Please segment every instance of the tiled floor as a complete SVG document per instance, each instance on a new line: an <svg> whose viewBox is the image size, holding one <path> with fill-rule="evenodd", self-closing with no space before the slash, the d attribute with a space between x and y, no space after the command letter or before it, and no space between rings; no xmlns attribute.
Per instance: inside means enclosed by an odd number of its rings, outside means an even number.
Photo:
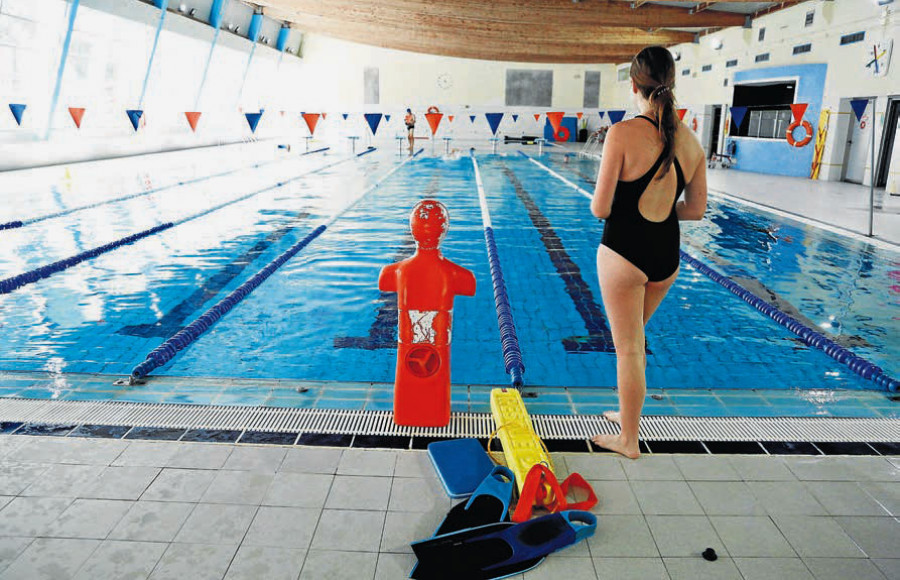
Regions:
<svg viewBox="0 0 900 580"><path fill-rule="evenodd" d="M405 579L414 562L408 543L429 536L451 504L436 477L425 452L104 439L78 439L16 435L0 435L0 580L88 578L215 579ZM753 579L900 579L900 457L646 455L634 462L603 454L554 454L558 473L577 471L591 482L600 500L598 533L587 542L549 557L542 565L518 578ZM716 562L705 561L699 554L711 546L720 556Z"/></svg>

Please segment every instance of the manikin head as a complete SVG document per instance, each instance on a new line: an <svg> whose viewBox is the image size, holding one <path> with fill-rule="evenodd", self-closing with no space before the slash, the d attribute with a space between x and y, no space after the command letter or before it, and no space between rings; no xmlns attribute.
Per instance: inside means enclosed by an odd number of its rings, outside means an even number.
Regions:
<svg viewBox="0 0 900 580"><path fill-rule="evenodd" d="M411 232L420 250L430 250L437 249L449 228L449 216L446 208L441 202L431 199L425 199L415 204L410 217L410 226Z"/></svg>

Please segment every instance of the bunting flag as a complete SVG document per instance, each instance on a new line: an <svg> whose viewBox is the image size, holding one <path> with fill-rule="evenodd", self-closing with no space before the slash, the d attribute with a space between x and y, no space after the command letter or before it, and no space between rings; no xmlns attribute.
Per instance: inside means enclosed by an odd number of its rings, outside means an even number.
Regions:
<svg viewBox="0 0 900 580"><path fill-rule="evenodd" d="M327 113L323 112L321 113L321 117L323 121L327 119Z"/></svg>
<svg viewBox="0 0 900 580"><path fill-rule="evenodd" d="M605 112L603 111L598 111L598 113L601 119L601 121L604 117Z"/></svg>
<svg viewBox="0 0 900 580"><path fill-rule="evenodd" d="M519 115L517 114L513 114L512 117L514 123L518 123L517 122Z"/></svg>
<svg viewBox="0 0 900 580"><path fill-rule="evenodd" d="M454 115L448 115L448 121L452 123L455 117Z"/></svg>
<svg viewBox="0 0 900 580"><path fill-rule="evenodd" d="M503 113L486 113L485 116L493 134L496 135L498 129L504 115Z"/></svg>
<svg viewBox="0 0 900 580"><path fill-rule="evenodd" d="M18 126L21 126L22 118L25 108L26 110L27 105L23 104L16 104L10 103L9 108Z"/></svg>
<svg viewBox="0 0 900 580"><path fill-rule="evenodd" d="M69 107L68 110L77 128L80 129L81 124L83 116L85 112L85 108Z"/></svg>
<svg viewBox="0 0 900 580"><path fill-rule="evenodd" d="M138 130L140 120L144 110L136 109L134 110L126 110L126 113L132 125L135 132Z"/></svg>
<svg viewBox="0 0 900 580"><path fill-rule="evenodd" d="M384 116L386 122L390 122L391 116L392 115L386 114Z"/></svg>
<svg viewBox="0 0 900 580"><path fill-rule="evenodd" d="M193 132L195 132L199 119L201 115L201 112L186 112L184 113Z"/></svg>
<svg viewBox="0 0 900 580"><path fill-rule="evenodd" d="M799 103L790 105L794 122L798 122L799 123L802 119L805 112L808 107L808 103Z"/></svg>
<svg viewBox="0 0 900 580"><path fill-rule="evenodd" d="M868 99L855 99L850 101L851 107L857 118L858 123L860 121L868 105Z"/></svg>
<svg viewBox="0 0 900 580"><path fill-rule="evenodd" d="M373 136L376 134L379 125L382 118L382 114L378 113L365 113L364 117L368 124L372 132Z"/></svg>
<svg viewBox="0 0 900 580"><path fill-rule="evenodd" d="M576 115L577 119L580 120L581 120L583 116L583 112L577 112Z"/></svg>
<svg viewBox="0 0 900 580"><path fill-rule="evenodd" d="M536 122L539 121L540 117L540 116L539 112L538 114L534 114L534 118Z"/></svg>
<svg viewBox="0 0 900 580"><path fill-rule="evenodd" d="M256 113L244 113L252 133L256 134L255 133L259 122L263 113L260 112Z"/></svg>
<svg viewBox="0 0 900 580"><path fill-rule="evenodd" d="M345 120L346 121L349 115L348 113L344 113L342 114L343 120Z"/></svg>
<svg viewBox="0 0 900 580"><path fill-rule="evenodd" d="M302 117L306 123L307 126L310 133L310 135L314 135L315 130L319 119L320 114L316 113L301 113Z"/></svg>
<svg viewBox="0 0 900 580"><path fill-rule="evenodd" d="M687 110L686 108L682 108L676 110L677 113L680 121L683 121Z"/></svg>
<svg viewBox="0 0 900 580"><path fill-rule="evenodd" d="M608 112L609 120L613 125L621 121L624 117L627 111L623 110L610 110Z"/></svg>
<svg viewBox="0 0 900 580"><path fill-rule="evenodd" d="M748 109L746 106L734 106L730 108L732 118L734 125L735 131L740 127Z"/></svg>
<svg viewBox="0 0 900 580"><path fill-rule="evenodd" d="M426 113L425 116L428 123L432 131L433 137L436 133L443 117L443 113L435 112L433 113Z"/></svg>
<svg viewBox="0 0 900 580"><path fill-rule="evenodd" d="M476 115L470 115L469 118L470 118L470 122L474 124L476 117Z"/></svg>
<svg viewBox="0 0 900 580"><path fill-rule="evenodd" d="M564 112L547 112L546 116L553 129L554 133L559 133L560 123L565 114Z"/></svg>

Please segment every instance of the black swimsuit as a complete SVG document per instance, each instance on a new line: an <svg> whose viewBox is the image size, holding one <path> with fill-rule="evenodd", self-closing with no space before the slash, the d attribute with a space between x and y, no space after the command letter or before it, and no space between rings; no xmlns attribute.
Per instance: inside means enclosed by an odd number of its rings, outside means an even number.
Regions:
<svg viewBox="0 0 900 580"><path fill-rule="evenodd" d="M644 218L639 209L639 199L655 176L664 160L662 153L652 167L639 179L632 181L618 181L614 195L610 215L606 220L601 243L625 258L648 276L649 281L656 282L667 279L678 269L679 263L680 230L675 206L685 186L684 176L677 158L673 162L677 177L677 189L670 213L666 219L660 222L654 222ZM637 117L645 119L658 127L657 123L648 117L641 115Z"/></svg>

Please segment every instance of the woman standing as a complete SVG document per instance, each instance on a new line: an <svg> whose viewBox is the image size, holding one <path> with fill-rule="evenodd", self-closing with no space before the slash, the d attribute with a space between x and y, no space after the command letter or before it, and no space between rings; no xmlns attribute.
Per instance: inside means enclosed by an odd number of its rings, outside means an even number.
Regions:
<svg viewBox="0 0 900 580"><path fill-rule="evenodd" d="M607 419L621 424L620 435L597 435L592 440L597 445L632 458L640 456L638 441L639 420L646 391L646 359L644 327L676 279L679 269L679 220L699 220L704 215L707 195L705 154L696 137L676 116L674 95L675 65L670 52L665 47L651 46L637 54L631 63L632 98L640 114L636 118L611 126L605 141L601 165L591 206L592 215L607 219L597 259L602 299L610 324L616 350L619 410L605 413ZM686 199L678 201L683 190Z"/></svg>

